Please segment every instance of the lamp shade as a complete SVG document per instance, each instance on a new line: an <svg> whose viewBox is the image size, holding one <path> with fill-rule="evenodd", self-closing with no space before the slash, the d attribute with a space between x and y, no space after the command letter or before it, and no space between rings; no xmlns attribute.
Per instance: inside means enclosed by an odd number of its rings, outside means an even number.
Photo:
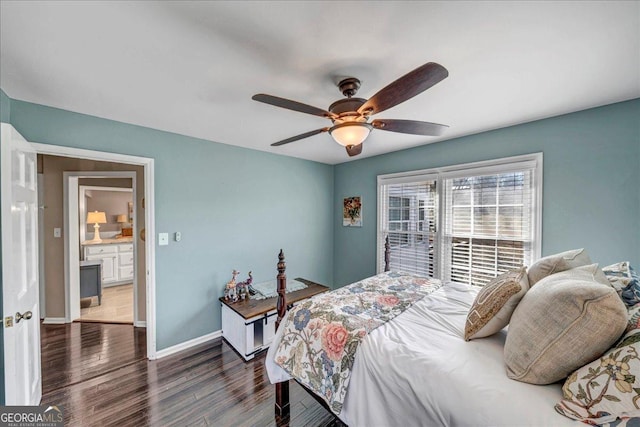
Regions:
<svg viewBox="0 0 640 427"><path fill-rule="evenodd" d="M89 212L87 216L87 223L91 223L98 224L107 223L106 219L106 215L105 212L93 211L95 212Z"/></svg>
<svg viewBox="0 0 640 427"><path fill-rule="evenodd" d="M330 133L333 139L339 144L345 146L353 145L354 146L361 144L368 136L372 127L369 123L353 122L347 122L336 125L330 129Z"/></svg>
<svg viewBox="0 0 640 427"><path fill-rule="evenodd" d="M121 215L117 215L117 217L116 221L119 223L128 223L128 220L126 215L124 214L119 214Z"/></svg>

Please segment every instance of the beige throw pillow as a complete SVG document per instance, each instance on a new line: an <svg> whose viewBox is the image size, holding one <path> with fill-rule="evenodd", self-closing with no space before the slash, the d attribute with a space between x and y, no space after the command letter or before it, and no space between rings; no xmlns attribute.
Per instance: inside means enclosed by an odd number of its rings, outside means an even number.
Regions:
<svg viewBox="0 0 640 427"><path fill-rule="evenodd" d="M593 264L585 265L567 270L561 273L564 273L562 277L566 279L589 280L596 282L600 284L608 286L613 287L605 274L602 269L599 268L599 264L595 263Z"/></svg>
<svg viewBox="0 0 640 427"><path fill-rule="evenodd" d="M511 319L504 350L504 358L508 377L523 382L535 384L549 384L567 377L571 372L602 355L623 333L627 324L626 308L614 289L610 286L599 283L593 278L598 276L597 267L593 265L554 274L543 279L528 291L514 312Z"/></svg>
<svg viewBox="0 0 640 427"><path fill-rule="evenodd" d="M529 286L532 287L540 280L552 274L560 272L584 265L587 265L592 263L585 249L576 249L548 256L540 259L530 266L528 270Z"/></svg>
<svg viewBox="0 0 640 427"><path fill-rule="evenodd" d="M467 317L464 337L466 341L473 339L486 337L495 334L507 325L515 308L529 288L528 279L525 267L507 272L493 279L482 288L476 297Z"/></svg>

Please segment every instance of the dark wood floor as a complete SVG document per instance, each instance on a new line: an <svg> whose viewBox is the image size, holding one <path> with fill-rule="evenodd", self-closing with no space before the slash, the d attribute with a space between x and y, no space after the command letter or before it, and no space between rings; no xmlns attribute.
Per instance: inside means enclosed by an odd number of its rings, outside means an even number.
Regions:
<svg viewBox="0 0 640 427"><path fill-rule="evenodd" d="M96 377L146 358L146 330L128 325L89 323L82 322L62 325L41 325L41 357L43 388L43 394Z"/></svg>
<svg viewBox="0 0 640 427"><path fill-rule="evenodd" d="M264 353L246 364L225 341L219 338L210 342L156 361L147 361L145 330L128 325L114 325L94 323L74 323L70 325L42 325L43 404L60 405L64 408L66 426L193 426L274 426L274 387L269 383L264 366ZM332 416L296 384L291 382L291 426L331 426L334 421Z"/></svg>

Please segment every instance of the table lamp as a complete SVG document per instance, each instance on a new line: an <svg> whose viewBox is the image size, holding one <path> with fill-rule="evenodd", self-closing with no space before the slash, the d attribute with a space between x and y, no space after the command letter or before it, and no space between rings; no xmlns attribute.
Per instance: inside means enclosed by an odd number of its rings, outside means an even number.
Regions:
<svg viewBox="0 0 640 427"><path fill-rule="evenodd" d="M89 212L87 216L87 224L94 223L94 236L91 242L94 243L98 243L102 242L99 231L100 227L99 224L106 223L106 216L105 212L93 211L95 212Z"/></svg>
<svg viewBox="0 0 640 427"><path fill-rule="evenodd" d="M118 214L117 217L116 222L120 223L121 224L128 224L129 221L128 220L127 216L124 214Z"/></svg>

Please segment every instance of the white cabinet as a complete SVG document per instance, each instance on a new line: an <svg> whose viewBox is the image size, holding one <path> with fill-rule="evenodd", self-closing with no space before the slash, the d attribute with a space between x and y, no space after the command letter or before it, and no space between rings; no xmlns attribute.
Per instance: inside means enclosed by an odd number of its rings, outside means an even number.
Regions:
<svg viewBox="0 0 640 427"><path fill-rule="evenodd" d="M85 246L84 250L85 254L85 260L90 261L94 261L98 260L102 261L102 284L107 285L111 283L117 282L117 249L116 245L94 245L92 246Z"/></svg>
<svg viewBox="0 0 640 427"><path fill-rule="evenodd" d="M245 360L253 359L255 354L269 347L273 340L275 333L275 325L277 318L277 312L276 308L277 298L270 298L262 300L256 300L252 299L233 302L220 298L221 306L221 313L222 333L224 338L241 356ZM288 307L294 306L317 294L328 291L328 287L303 279L296 279L306 284L308 288L287 293Z"/></svg>
<svg viewBox="0 0 640 427"><path fill-rule="evenodd" d="M134 274L134 263L133 244L122 244L118 246L118 281L128 281L133 280Z"/></svg>
<svg viewBox="0 0 640 427"><path fill-rule="evenodd" d="M84 259L88 261L102 260L102 285L107 286L119 283L132 281L134 276L134 265L133 244L100 244L96 245L84 246Z"/></svg>
<svg viewBox="0 0 640 427"><path fill-rule="evenodd" d="M222 322L223 336L238 352L246 360L250 360L254 358L255 354L264 349L268 348L272 341L275 334L275 323L277 316L276 309L249 319L245 319L240 315L226 305L222 303Z"/></svg>
<svg viewBox="0 0 640 427"><path fill-rule="evenodd" d="M95 255L87 257L86 260L92 261L95 260L102 260L102 284L108 284L117 281L117 269L116 267L117 263L115 255L108 255Z"/></svg>

